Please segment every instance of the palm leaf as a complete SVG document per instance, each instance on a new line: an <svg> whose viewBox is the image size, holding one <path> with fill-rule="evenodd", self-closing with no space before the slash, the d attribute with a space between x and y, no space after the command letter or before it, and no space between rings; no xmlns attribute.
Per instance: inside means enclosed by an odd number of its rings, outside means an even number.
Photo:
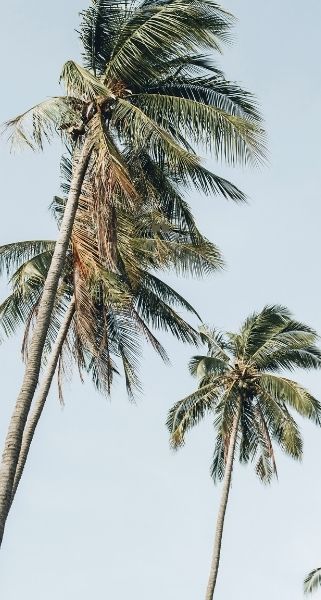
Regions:
<svg viewBox="0 0 321 600"><path fill-rule="evenodd" d="M313 593L315 591L321 586L321 568L317 568L310 572L307 576L304 581L304 593L307 594Z"/></svg>
<svg viewBox="0 0 321 600"><path fill-rule="evenodd" d="M33 149L38 148L42 150L44 141L50 141L55 134L63 137L64 130L69 126L78 122L83 104L79 99L71 97L54 97L46 100L13 119L9 120L5 125L5 130L9 131L9 139L13 147L22 147L26 145Z"/></svg>
<svg viewBox="0 0 321 600"><path fill-rule="evenodd" d="M259 384L260 388L265 390L269 394L276 400L284 403L294 409L302 416L310 419L318 425L321 425L321 404L309 392L294 381L285 378L270 374L261 374L259 380Z"/></svg>
<svg viewBox="0 0 321 600"><path fill-rule="evenodd" d="M82 100L88 101L96 99L97 96L102 96L107 97L111 95L111 93L103 84L103 83L86 69L72 60L65 62L60 76L60 80L64 85L68 96L72 95Z"/></svg>
<svg viewBox="0 0 321 600"><path fill-rule="evenodd" d="M173 448L177 448L185 443L185 433L200 422L203 418L213 407L217 401L218 395L217 384L214 381L209 384L196 391L174 405L169 412L167 422L167 426L170 432L170 440Z"/></svg>
<svg viewBox="0 0 321 600"><path fill-rule="evenodd" d="M118 99L117 104L113 112L113 124L116 129L120 129L125 138L131 142L137 151L148 148L151 156L159 163L163 164L165 157L172 171L184 176L189 176L189 170L199 165L199 159L194 155L187 151L178 144L173 137L155 122L152 118L145 114L143 110L124 99Z"/></svg>
<svg viewBox="0 0 321 600"><path fill-rule="evenodd" d="M10 276L11 272L19 267L26 262L40 254L47 253L47 252L52 253L54 249L55 242L51 240L31 240L29 241L24 241L0 246L0 276L5 271L8 276Z"/></svg>
<svg viewBox="0 0 321 600"><path fill-rule="evenodd" d="M195 143L207 146L214 151L217 159L223 159L229 163L256 161L264 154L262 132L255 123L237 114L230 114L217 106L205 104L194 99L156 93L154 94L142 94L133 98L137 105L146 115L161 127L165 129L168 121L175 130L180 131Z"/></svg>
<svg viewBox="0 0 321 600"><path fill-rule="evenodd" d="M155 64L160 63L166 59L184 55L189 51L193 51L195 47L202 45L219 50L219 39L225 39L231 22L231 16L215 4L205 0L161 0L157 2L145 1L130 14L121 29L120 34L106 73L109 77L139 83L145 78L153 76Z"/></svg>
<svg viewBox="0 0 321 600"><path fill-rule="evenodd" d="M126 2L113 2L109 0L92 0L90 6L85 10L80 13L82 19L79 32L83 48L82 56L86 68L90 69L94 75L103 73L110 58L121 27L126 15Z"/></svg>
<svg viewBox="0 0 321 600"><path fill-rule="evenodd" d="M207 375L212 375L216 376L224 373L228 370L228 365L224 359L216 357L211 357L198 355L193 357L192 358L189 363L189 370L192 375L199 378L203 377Z"/></svg>

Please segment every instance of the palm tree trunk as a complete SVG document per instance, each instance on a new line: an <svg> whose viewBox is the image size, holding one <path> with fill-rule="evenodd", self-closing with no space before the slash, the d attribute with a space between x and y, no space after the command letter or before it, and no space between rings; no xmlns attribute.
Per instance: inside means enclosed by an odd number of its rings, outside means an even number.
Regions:
<svg viewBox="0 0 321 600"><path fill-rule="evenodd" d="M58 237L39 306L36 323L31 343L23 381L10 422L5 443L0 469L0 545L2 542L5 525L11 502L12 488L20 452L23 433L32 401L38 381L43 349L49 325L58 285L64 264L83 182L92 150L92 143L88 137L84 143L79 159L74 169L69 193Z"/></svg>
<svg viewBox="0 0 321 600"><path fill-rule="evenodd" d="M226 461L222 492L220 505L217 519L215 536L211 567L206 593L205 600L212 600L214 595L220 559L222 540L225 516L230 489L234 458L235 449L237 437L237 433L241 414L241 401L240 401L234 421L229 444L228 452Z"/></svg>
<svg viewBox="0 0 321 600"><path fill-rule="evenodd" d="M68 308L54 344L46 367L44 376L42 380L34 403L34 407L28 419L24 430L19 458L14 480L11 497L11 501L10 508L13 501L22 476L36 428L42 413L50 388L56 369L59 357L64 343L67 336L72 319L75 312L75 299L73 297Z"/></svg>

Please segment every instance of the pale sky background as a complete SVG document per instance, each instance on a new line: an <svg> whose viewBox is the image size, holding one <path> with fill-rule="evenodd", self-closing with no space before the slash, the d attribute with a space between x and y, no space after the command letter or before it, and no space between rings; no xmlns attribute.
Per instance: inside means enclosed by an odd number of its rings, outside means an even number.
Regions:
<svg viewBox="0 0 321 600"><path fill-rule="evenodd" d="M165 337L174 365L166 368L148 349L142 368L144 394L136 406L128 404L121 384L114 391L111 402L96 394L90 384L81 386L76 377L65 393L66 407L62 411L54 388L37 432L27 469L8 522L0 559L0 597L4 600L95 600L132 598L139 600L199 600L204 596L220 489L214 487L208 474L214 437L210 419L190 435L186 447L173 456L164 424L168 408L196 385L187 372L186 363L194 350ZM213 164L214 169L228 176L250 195L250 206L236 207L219 198L190 197L200 228L221 247L228 265L227 272L205 281L179 281L176 286L193 302L205 321L227 329L237 328L246 314L268 303L283 303L321 333L320 232L321 119L320 40L321 3L317 0L302 3L297 0L226 0L224 5L238 17L234 42L221 61L229 78L238 80L259 97L269 137L270 164L262 169L228 170ZM279 481L263 488L250 468L237 466L227 516L217 597L222 600L300 600L305 573L321 563L321 431L304 423L305 451L303 465L279 458ZM78 12L87 5L84 0L45 2L37 0L12 0L1 7L0 46L2 84L0 114L1 123L49 95L59 94L58 77L63 61L80 56L77 36ZM47 148L44 154L11 155L3 140L0 145L1 197L0 244L20 239L45 238L57 235L46 206L59 188L59 146ZM0 427L2 441L22 376L18 338L0 347L1 396ZM321 400L321 373L295 374Z"/></svg>

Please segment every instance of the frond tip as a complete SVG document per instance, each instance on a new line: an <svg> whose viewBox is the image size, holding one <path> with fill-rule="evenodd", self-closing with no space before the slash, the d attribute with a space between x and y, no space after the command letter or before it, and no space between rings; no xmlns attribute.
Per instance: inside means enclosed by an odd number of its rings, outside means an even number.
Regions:
<svg viewBox="0 0 321 600"><path fill-rule="evenodd" d="M314 592L319 588L321 587L321 568L317 568L310 572L307 576L304 581L304 592L306 595L310 594Z"/></svg>

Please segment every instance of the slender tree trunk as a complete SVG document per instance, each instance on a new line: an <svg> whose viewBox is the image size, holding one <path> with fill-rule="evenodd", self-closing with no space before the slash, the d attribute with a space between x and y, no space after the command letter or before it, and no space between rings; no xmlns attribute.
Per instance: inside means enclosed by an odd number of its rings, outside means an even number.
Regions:
<svg viewBox="0 0 321 600"><path fill-rule="evenodd" d="M83 182L88 165L92 149L92 145L88 137L84 143L79 159L74 169L69 193L58 237L39 306L36 323L28 355L23 381L10 422L4 448L0 469L0 545L3 538L5 524L11 502L12 488L18 462L24 428L38 381L43 349L49 325L58 285L64 264Z"/></svg>
<svg viewBox="0 0 321 600"><path fill-rule="evenodd" d="M213 600L220 560L222 540L225 516L230 489L237 435L241 412L241 401L240 401L234 421L230 439L225 469L221 499L217 520L211 567L206 593L205 600Z"/></svg>
<svg viewBox="0 0 321 600"><path fill-rule="evenodd" d="M33 409L28 419L24 430L19 458L14 480L11 497L11 505L13 501L22 476L36 428L44 407L57 366L64 342L67 336L69 329L75 310L75 299L73 297L68 308L54 344L36 397Z"/></svg>

